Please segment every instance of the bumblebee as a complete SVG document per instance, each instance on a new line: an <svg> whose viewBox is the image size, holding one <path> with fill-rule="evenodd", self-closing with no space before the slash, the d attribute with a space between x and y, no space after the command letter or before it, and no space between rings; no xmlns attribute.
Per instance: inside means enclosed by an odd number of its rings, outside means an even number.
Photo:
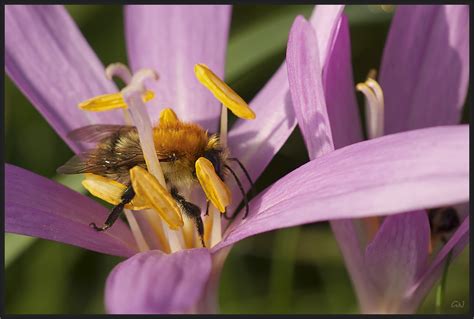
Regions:
<svg viewBox="0 0 474 319"><path fill-rule="evenodd" d="M182 194L200 184L196 175L195 163L199 158L204 157L213 165L216 173L223 181L230 171L242 193L246 210L244 218L248 215L248 201L243 187L239 179L230 166L231 161L236 162L244 172L253 189L253 184L247 171L238 159L230 157L229 150L221 145L218 134L210 134L197 124L183 122L176 119L172 121L160 121L153 129L153 139L157 156L160 162L168 191L176 202L184 215L194 221L203 246L205 246L203 238L204 229L200 208L186 199ZM69 133L70 138L79 141L90 143L97 143L94 148L73 157L62 166L57 169L58 173L69 174L92 173L118 182L127 186L121 197L120 202L113 208L103 226L99 227L93 222L89 225L97 231L104 231L111 227L121 214L125 206L134 199L135 193L130 180L130 170L136 166L146 168L146 165L137 130L134 126L114 125L91 125L80 128ZM207 200L206 215L208 214L209 200Z"/></svg>
<svg viewBox="0 0 474 319"><path fill-rule="evenodd" d="M431 232L431 236L433 240L440 239L445 244L454 231L459 227L460 223L459 217L457 212L455 208L451 207L444 207L442 208L428 209L428 214Z"/></svg>

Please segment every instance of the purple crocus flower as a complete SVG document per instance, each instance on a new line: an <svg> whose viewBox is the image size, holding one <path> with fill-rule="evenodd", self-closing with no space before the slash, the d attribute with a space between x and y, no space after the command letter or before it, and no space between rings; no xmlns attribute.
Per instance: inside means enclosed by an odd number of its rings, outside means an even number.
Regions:
<svg viewBox="0 0 474 319"><path fill-rule="evenodd" d="M187 249L169 254L153 249L141 251L127 225L119 220L108 232L97 233L88 226L91 221L105 219L107 212L101 205L52 181L12 165L6 165L6 231L63 242L99 252L128 258L114 268L107 281L105 299L107 311L113 313L216 312L216 296L220 271L232 244L252 235L280 228L330 219L361 217L402 212L466 201L468 197L467 128L455 128L437 128L398 134L356 144L320 157L287 175L251 201L249 217L243 220L238 217L222 234L222 239L210 248ZM68 138L67 133L75 128L98 123L122 123L121 112L85 113L74 107L80 102L93 96L116 91L116 87L103 76L103 67L65 10L59 6L6 6L6 72L64 140L77 153L86 147ZM172 106L180 118L196 122L213 131L217 128L219 109L209 93L197 84L192 70L195 63L205 63L222 77L230 13L229 6L128 6L125 11L127 44L130 64L133 70L143 67L155 69L161 75L159 84L150 86L157 94L155 108L147 109L151 119L157 119L160 108ZM257 178L296 126L295 115L291 106L286 66L282 66L250 104L258 118L253 121L238 121L229 132L228 143L231 152L248 166L252 178ZM334 51L333 39L341 10L323 6L314 12L312 21L318 36L323 66L327 64ZM233 192L233 203L239 203L240 197ZM393 162L394 154L402 154L399 160ZM445 164L448 159L455 162L447 168ZM417 199L410 196L416 189Z"/></svg>
<svg viewBox="0 0 474 319"><path fill-rule="evenodd" d="M469 63L468 53L469 37L469 6L399 6L394 16L383 55L379 86L373 78L358 86L367 96L367 125L369 138L375 138L372 142L382 146L383 134L393 134L386 137L392 138L400 132L434 126L458 124L467 92ZM354 219L332 221L331 225L342 252L363 312L368 313L414 313L423 299L441 275L443 266L450 252L455 256L459 254L468 242L468 196L443 205L457 205L460 216L465 218L447 243L430 259L430 223L425 208L437 207L439 198L431 198L432 202L414 208L401 210L399 214L386 217L373 238L363 227L365 221ZM332 45L333 49L329 62L323 66L318 49L318 36L311 24L301 17L296 19L290 32L287 51L287 62L291 95L297 119L305 140L310 158L316 159L332 152L336 149L362 140L351 70L349 30L346 16L341 16ZM468 125L459 125L414 131L409 134L433 134L438 131L451 136L453 147L465 148L462 161L454 160L449 153L440 152L432 155L446 159L444 171L448 171L461 164L468 170ZM407 154L401 149L391 158L395 163ZM415 200L421 200L417 189L413 188L409 197ZM416 153L417 144L408 139L404 143ZM423 187L432 188L429 177ZM410 170L415 168L401 165L400 170ZM468 192L468 185L466 180L462 191ZM379 170L380 177L388 173L384 170ZM437 148L437 142L433 140L432 148ZM466 132L461 135L453 132Z"/></svg>

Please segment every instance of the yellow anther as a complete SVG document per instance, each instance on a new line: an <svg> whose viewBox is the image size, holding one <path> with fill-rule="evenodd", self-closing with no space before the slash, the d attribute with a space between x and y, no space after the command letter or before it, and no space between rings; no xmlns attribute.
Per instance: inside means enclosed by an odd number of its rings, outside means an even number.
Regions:
<svg viewBox="0 0 474 319"><path fill-rule="evenodd" d="M162 124L167 124L179 122L179 120L176 114L173 110L169 108L165 108L160 112L159 123Z"/></svg>
<svg viewBox="0 0 474 319"><path fill-rule="evenodd" d="M200 157L195 163L196 173L198 179L207 197L212 203L221 213L225 212L225 207L229 205L231 200L231 194L227 186L220 178L216 173L214 167L210 161L204 157Z"/></svg>
<svg viewBox="0 0 474 319"><path fill-rule="evenodd" d="M184 223L182 218L180 209L175 201L168 192L158 181L155 177L146 170L138 166L136 166L130 170L130 176L132 184L136 194L144 198L151 207L158 212L162 219L168 224L171 229L177 229L183 226Z"/></svg>
<svg viewBox="0 0 474 319"><path fill-rule="evenodd" d="M99 198L113 205L118 205L121 201L121 197L127 188L126 186L114 180L98 175L90 173L87 173L84 180L82 181L82 185L94 196ZM144 199L139 196L135 196L131 202L125 205L125 208L135 210L140 210L150 208L150 207Z"/></svg>
<svg viewBox="0 0 474 319"><path fill-rule="evenodd" d="M225 106L229 109L237 116L244 119L255 119L256 115L253 111L243 99L223 81L209 69L206 65L202 64L196 64L194 69L196 77L200 82L202 84L213 93L214 96Z"/></svg>
<svg viewBox="0 0 474 319"><path fill-rule="evenodd" d="M127 104L125 102L121 93L114 93L112 94L107 94L94 97L78 104L78 107L83 110L88 111L95 112L99 112L106 111L118 108L127 108ZM143 101L147 102L154 98L154 92L149 90L144 93L143 97Z"/></svg>

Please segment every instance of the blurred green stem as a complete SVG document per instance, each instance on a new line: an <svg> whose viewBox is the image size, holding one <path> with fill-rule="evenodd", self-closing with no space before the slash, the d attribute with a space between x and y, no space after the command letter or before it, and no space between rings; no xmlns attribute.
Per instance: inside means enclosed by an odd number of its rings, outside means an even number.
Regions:
<svg viewBox="0 0 474 319"><path fill-rule="evenodd" d="M300 232L300 227L293 227L293 228L278 230L275 235L275 241L273 247L273 262L270 275L269 306L269 311L272 313L277 313L290 312L291 300L294 275L295 256Z"/></svg>
<svg viewBox="0 0 474 319"><path fill-rule="evenodd" d="M452 252L453 251L450 251L447 257L444 267L442 277L440 283L437 287L436 292L436 311L439 315L442 311L442 306L444 302L445 291L447 274L448 272L448 268L450 263Z"/></svg>

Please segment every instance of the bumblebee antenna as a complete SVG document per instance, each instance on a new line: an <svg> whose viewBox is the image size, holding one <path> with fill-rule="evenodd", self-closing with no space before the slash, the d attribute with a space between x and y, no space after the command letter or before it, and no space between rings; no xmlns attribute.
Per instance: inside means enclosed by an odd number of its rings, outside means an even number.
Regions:
<svg viewBox="0 0 474 319"><path fill-rule="evenodd" d="M240 167L244 173L247 179L251 185L251 188L252 196L253 198L256 194L255 193L255 185L250 176L250 175L243 164L242 163L238 158L229 158L229 160L236 162Z"/></svg>
<svg viewBox="0 0 474 319"><path fill-rule="evenodd" d="M243 198L246 210L243 219L244 219L248 216L249 210L248 199L240 180L238 178L236 174L228 165L224 165L231 173L233 176L243 196ZM224 217L227 219L233 219L236 215L238 211L237 209L232 215L231 217L227 216L227 209L224 214Z"/></svg>

